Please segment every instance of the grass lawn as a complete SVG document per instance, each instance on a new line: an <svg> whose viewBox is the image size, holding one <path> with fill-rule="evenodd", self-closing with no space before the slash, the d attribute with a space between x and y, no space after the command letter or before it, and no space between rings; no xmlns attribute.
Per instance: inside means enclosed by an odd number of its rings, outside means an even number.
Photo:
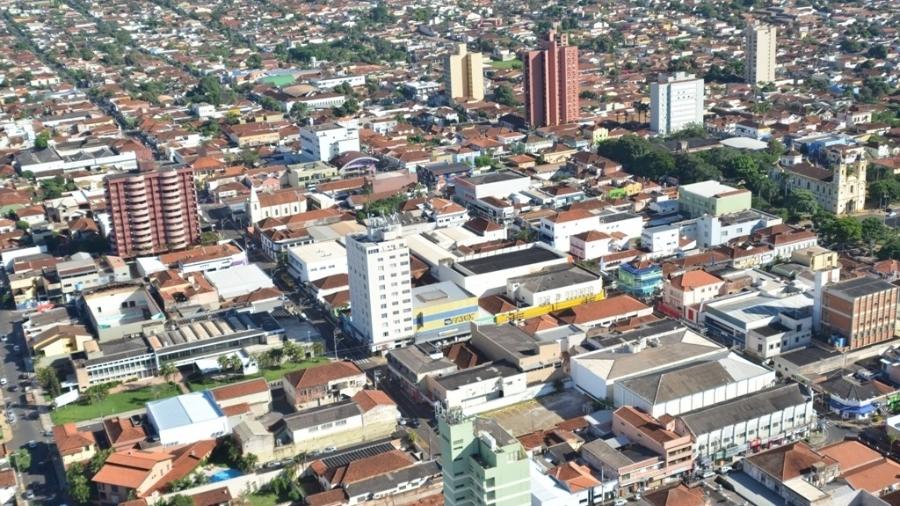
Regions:
<svg viewBox="0 0 900 506"><path fill-rule="evenodd" d="M278 503L277 496L273 494L254 494L246 496L248 501L251 506L274 506Z"/></svg>
<svg viewBox="0 0 900 506"><path fill-rule="evenodd" d="M516 58L511 60L503 61L491 61L490 64L493 67L497 69L501 69L522 68L523 66L522 62Z"/></svg>
<svg viewBox="0 0 900 506"><path fill-rule="evenodd" d="M241 381L245 381L263 376L267 381L271 382L279 379L285 374L294 371L303 369L330 361L325 357L315 357L317 358L308 359L298 363L284 363L279 368L263 369L261 373L247 376L236 376L232 378L218 380L205 378L199 381L190 381L188 386L191 391L200 391Z"/></svg>
<svg viewBox="0 0 900 506"><path fill-rule="evenodd" d="M152 387L145 387L138 389L109 395L98 403L87 405L75 403L62 407L51 412L51 418L56 425L69 422L76 422L108 416L127 411L143 408L146 402L178 395L180 392L176 385L172 383L158 386L158 390L155 393Z"/></svg>

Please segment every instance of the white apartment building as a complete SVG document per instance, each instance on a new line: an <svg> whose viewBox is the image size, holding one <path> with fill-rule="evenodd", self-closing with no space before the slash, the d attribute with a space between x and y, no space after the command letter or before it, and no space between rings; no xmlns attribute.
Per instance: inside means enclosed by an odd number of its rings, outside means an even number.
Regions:
<svg viewBox="0 0 900 506"><path fill-rule="evenodd" d="M577 210L562 211L552 216L541 218L540 223L540 233L543 240L559 251L566 252L570 251L570 238L575 235L598 229L599 223L598 217L586 210L576 209Z"/></svg>
<svg viewBox="0 0 900 506"><path fill-rule="evenodd" d="M326 241L292 247L288 249L287 261L289 272L293 277L301 282L310 283L334 275L348 273L348 252L340 242L336 241Z"/></svg>
<svg viewBox="0 0 900 506"><path fill-rule="evenodd" d="M360 151L358 126L354 120L336 123L326 123L301 127L300 136L302 151L301 155L304 161L318 161L327 162L342 153L350 151Z"/></svg>
<svg viewBox="0 0 900 506"><path fill-rule="evenodd" d="M650 251L653 257L660 257L672 255L679 249L680 227L676 225L663 225L644 229L641 235L641 248Z"/></svg>
<svg viewBox="0 0 900 506"><path fill-rule="evenodd" d="M403 237L401 224L377 218L365 234L354 235L347 238L347 260L352 312L352 327L362 341L368 344L372 352L396 348L408 342L414 333L411 288L409 250Z"/></svg>
<svg viewBox="0 0 900 506"><path fill-rule="evenodd" d="M667 135L678 131L690 125L703 125L704 103L704 80L696 78L693 74L679 72L673 75L661 75L656 83L651 83L651 128L653 132L662 135Z"/></svg>
<svg viewBox="0 0 900 506"><path fill-rule="evenodd" d="M758 24L747 27L745 35L745 78L747 83L752 84L775 82L776 48L776 27Z"/></svg>

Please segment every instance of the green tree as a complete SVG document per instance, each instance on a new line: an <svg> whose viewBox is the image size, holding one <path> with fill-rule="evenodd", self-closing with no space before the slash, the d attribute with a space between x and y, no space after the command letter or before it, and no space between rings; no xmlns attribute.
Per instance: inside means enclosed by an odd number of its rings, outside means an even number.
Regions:
<svg viewBox="0 0 900 506"><path fill-rule="evenodd" d="M194 506L195 503L192 497L179 494L175 494L165 501L165 506Z"/></svg>
<svg viewBox="0 0 900 506"><path fill-rule="evenodd" d="M886 59L888 54L887 48L882 44L878 44L870 47L866 53L869 58L882 59Z"/></svg>
<svg viewBox="0 0 900 506"><path fill-rule="evenodd" d="M34 148L42 150L48 148L50 137L50 132L47 130L42 130L36 137L34 143Z"/></svg>
<svg viewBox="0 0 900 506"><path fill-rule="evenodd" d="M171 381L174 376L178 373L177 367L171 362L167 362L162 364L160 368L159 373L166 381Z"/></svg>
<svg viewBox="0 0 900 506"><path fill-rule="evenodd" d="M251 471L255 469L258 463L258 456L252 453L245 453L237 462L237 468L246 473Z"/></svg>
<svg viewBox="0 0 900 506"><path fill-rule="evenodd" d="M49 395L49 396L54 398L61 395L61 386L55 370L50 367L46 367L40 368L36 371L36 378L41 386Z"/></svg>
<svg viewBox="0 0 900 506"><path fill-rule="evenodd" d="M494 89L494 101L502 105L511 107L515 107L519 105L519 103L516 99L512 89L508 84L501 84Z"/></svg>
<svg viewBox="0 0 900 506"><path fill-rule="evenodd" d="M32 459L29 451L25 448L21 448L12 454L12 465L20 472L24 472L30 468Z"/></svg>
<svg viewBox="0 0 900 506"><path fill-rule="evenodd" d="M900 201L900 180L895 177L890 177L884 179L878 180L871 183L868 188L868 195L870 202L880 207L895 202Z"/></svg>
<svg viewBox="0 0 900 506"><path fill-rule="evenodd" d="M98 450L90 460L86 468L93 474L97 474L105 464L112 452L112 448L106 448L108 449Z"/></svg>
<svg viewBox="0 0 900 506"><path fill-rule="evenodd" d="M83 393L82 402L89 404L96 404L107 397L110 389L112 388L112 384L108 383L103 383L88 387Z"/></svg>
<svg viewBox="0 0 900 506"><path fill-rule="evenodd" d="M862 238L862 227L860 221L852 217L841 217L826 222L822 231L828 242L835 245L837 250L842 250L859 242Z"/></svg>
<svg viewBox="0 0 900 506"><path fill-rule="evenodd" d="M787 209L794 221L811 217L817 213L819 209L818 203L814 195L809 190L793 189L787 203Z"/></svg>
<svg viewBox="0 0 900 506"><path fill-rule="evenodd" d="M900 259L900 234L896 233L891 234L879 250L877 256L881 259Z"/></svg>
<svg viewBox="0 0 900 506"><path fill-rule="evenodd" d="M881 242L887 237L889 230L887 226L883 223L882 219L872 216L864 218L861 222L861 237L866 242L870 253L874 250L875 245Z"/></svg>
<svg viewBox="0 0 900 506"><path fill-rule="evenodd" d="M76 504L83 505L88 504L90 500L91 491L84 464L80 463L72 463L66 470L66 479L68 487L67 490L69 495Z"/></svg>
<svg viewBox="0 0 900 506"><path fill-rule="evenodd" d="M258 53L254 53L249 56L245 62L247 67L253 69L258 69L262 67L262 57Z"/></svg>
<svg viewBox="0 0 900 506"><path fill-rule="evenodd" d="M209 231L205 232L202 232L200 236L200 241L201 245L210 245L217 244L219 240L219 234L214 231Z"/></svg>

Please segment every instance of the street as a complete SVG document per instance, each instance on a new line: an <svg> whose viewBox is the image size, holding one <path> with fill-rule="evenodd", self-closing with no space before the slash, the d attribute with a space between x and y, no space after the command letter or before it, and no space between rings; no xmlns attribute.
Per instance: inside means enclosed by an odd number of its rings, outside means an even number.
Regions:
<svg viewBox="0 0 900 506"><path fill-rule="evenodd" d="M0 349L0 377L6 378L8 382L3 391L4 400L8 411L12 411L16 421L11 424L13 438L6 443L10 454L21 448L28 448L29 441L35 441L36 447L29 449L31 456L31 467L20 474L21 486L31 490L35 493L34 504L58 504L63 502L55 498L59 488L54 468L56 464L51 457L52 437L43 437L44 429L41 424L38 407L27 404L23 390L24 382L20 383L19 377L26 372L22 356L28 348L21 335L13 332L13 323L20 316L17 312L3 309L0 313L0 333L9 337ZM10 391L11 385L19 385L15 392ZM17 354L13 348L18 345L20 350Z"/></svg>

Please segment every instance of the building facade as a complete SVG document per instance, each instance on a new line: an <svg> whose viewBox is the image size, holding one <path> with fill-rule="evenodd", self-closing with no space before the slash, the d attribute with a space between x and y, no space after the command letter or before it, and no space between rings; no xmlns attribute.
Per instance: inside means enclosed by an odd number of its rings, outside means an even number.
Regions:
<svg viewBox="0 0 900 506"><path fill-rule="evenodd" d="M438 416L443 467L444 504L449 506L464 505L519 506L530 503L529 462L527 455L519 441L503 429L493 420L477 418L465 418L453 412Z"/></svg>
<svg viewBox="0 0 900 506"><path fill-rule="evenodd" d="M834 154L829 157L828 168L803 162L789 165L784 158L774 171L781 179L787 191L804 190L811 192L820 206L826 210L839 215L857 212L864 210L867 187L866 180L868 162L865 157L865 149L860 146L849 147L844 146L829 151Z"/></svg>
<svg viewBox="0 0 900 506"><path fill-rule="evenodd" d="M541 44L541 49L527 52L523 56L525 72L525 105L527 122L534 128L559 125L576 121L579 116L578 47L568 45L567 35L559 34L558 41L556 31L551 29Z"/></svg>
<svg viewBox="0 0 900 506"><path fill-rule="evenodd" d="M185 248L199 241L200 233L197 198L193 172L189 167L178 167L110 176L105 179L105 188L111 223L110 236L114 251L118 256L129 257L154 254L166 251Z"/></svg>
<svg viewBox="0 0 900 506"><path fill-rule="evenodd" d="M360 150L358 126L353 122L345 123L328 123L307 126L300 128L301 156L306 161L318 161L327 162L344 152Z"/></svg>
<svg viewBox="0 0 900 506"><path fill-rule="evenodd" d="M651 131L661 135L667 135L681 130L690 125L703 125L704 103L704 79L696 79L694 75L680 72L673 75L661 75L657 81L651 84Z"/></svg>
<svg viewBox="0 0 900 506"><path fill-rule="evenodd" d="M878 278L860 277L836 283L825 287L824 291L822 321L823 330L832 333L832 343L839 347L847 347L854 349L889 340L894 337L896 324L899 287Z"/></svg>
<svg viewBox="0 0 900 506"><path fill-rule="evenodd" d="M748 27L745 33L745 79L748 84L761 84L775 81L776 41L776 28L773 26L756 24Z"/></svg>
<svg viewBox="0 0 900 506"><path fill-rule="evenodd" d="M483 68L483 59L481 53L469 53L465 44L459 44L456 53L448 55L445 61L445 87L447 95L453 100L466 101L479 101L484 99Z"/></svg>
<svg viewBox="0 0 900 506"><path fill-rule="evenodd" d="M347 237L347 257L352 313L352 327L357 336L375 352L397 347L410 340L414 332L411 288L409 248L401 235L401 224L381 220L370 226L367 233Z"/></svg>

